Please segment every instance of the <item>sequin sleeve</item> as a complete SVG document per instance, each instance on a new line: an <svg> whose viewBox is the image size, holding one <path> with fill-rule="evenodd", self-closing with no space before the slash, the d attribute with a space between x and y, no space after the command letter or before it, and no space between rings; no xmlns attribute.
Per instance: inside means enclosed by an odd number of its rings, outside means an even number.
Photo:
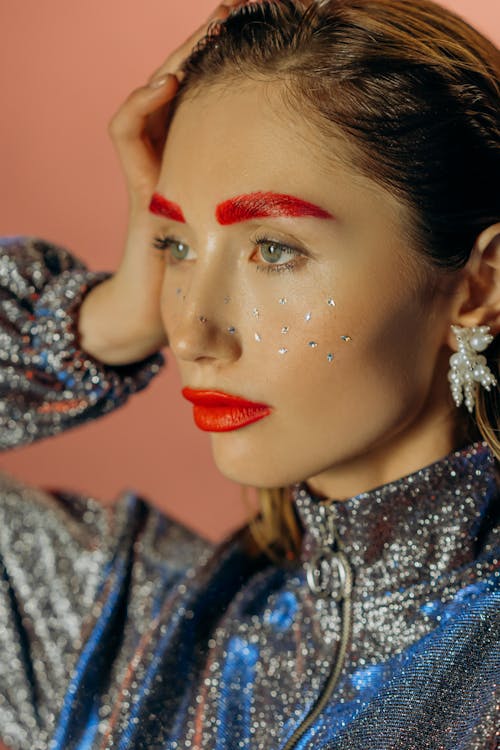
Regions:
<svg viewBox="0 0 500 750"><path fill-rule="evenodd" d="M146 629L169 594L182 580L191 565L210 552L211 545L182 524L162 513L132 490L123 491L112 505L104 505L99 499L64 490L45 490L30 486L5 473L0 473L0 736L11 750L47 750L51 738L59 737L59 748L77 747L65 736L68 710L83 715L97 695L105 689L114 690L122 679Z"/></svg>
<svg viewBox="0 0 500 750"><path fill-rule="evenodd" d="M77 324L79 307L86 293L95 285L110 277L112 273L90 271L84 263L64 248L38 238L28 237L0 237L0 451L50 436L105 414L125 403L130 395L144 389L165 363L163 355L157 352L139 362L127 365L109 366L95 359L80 348Z"/></svg>

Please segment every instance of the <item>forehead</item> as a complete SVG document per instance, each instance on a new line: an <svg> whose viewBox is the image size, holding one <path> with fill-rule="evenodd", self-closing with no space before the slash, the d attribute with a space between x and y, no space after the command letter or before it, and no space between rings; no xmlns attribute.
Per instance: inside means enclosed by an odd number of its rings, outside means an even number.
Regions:
<svg viewBox="0 0 500 750"><path fill-rule="evenodd" d="M211 85L181 100L170 123L157 188L159 193L182 206L206 204L212 216L218 203L227 198L263 190L309 197L312 202L329 210L339 218L350 213L356 215L373 206L375 210L390 209L395 219L401 218L402 204L376 181L361 173L352 162L352 149L344 135L333 126L328 142L310 115L299 107L294 112L286 102L290 97L283 97L283 84L272 81L251 81L243 79L220 85Z"/></svg>
<svg viewBox="0 0 500 750"><path fill-rule="evenodd" d="M298 108L293 112L283 98L283 85L273 82L243 80L223 85L213 84L182 99L171 121L163 159L164 170L191 169L221 177L225 172L239 170L249 175L259 171L264 175L280 174L305 177L308 171L329 173L327 161L335 156L337 145L333 143L333 135L327 146L323 137L306 112Z"/></svg>

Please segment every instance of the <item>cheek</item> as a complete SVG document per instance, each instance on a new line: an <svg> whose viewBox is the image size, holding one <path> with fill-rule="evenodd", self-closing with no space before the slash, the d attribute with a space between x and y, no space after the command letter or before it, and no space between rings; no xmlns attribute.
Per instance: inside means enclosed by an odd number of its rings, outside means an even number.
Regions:
<svg viewBox="0 0 500 750"><path fill-rule="evenodd" d="M319 289L308 295L285 294L255 308L258 313L246 324L244 349L256 355L251 370L259 374L265 392L299 411L317 407L317 419L326 418L326 412L347 415L356 413L361 418L368 417L368 413L387 409L396 411L422 390L429 375L415 345L422 335L424 323L416 313L416 304L404 297L387 302L387 296L376 293L368 300L360 301L357 295L336 294L333 283L330 288Z"/></svg>
<svg viewBox="0 0 500 750"><path fill-rule="evenodd" d="M186 297L186 285L179 280L177 282L168 277L166 272L164 276L160 296L160 312L163 324L168 335L169 328L172 328L180 317Z"/></svg>
<svg viewBox="0 0 500 750"><path fill-rule="evenodd" d="M274 294L267 295L259 303L255 297L248 307L247 318L245 325L245 342L254 352L258 353L261 362L265 362L269 372L290 371L317 369L327 375L332 371L337 357L342 355L348 345L353 342L353 337L347 328L348 322L340 310L333 283L329 288L301 289L285 289L286 285L282 285L282 294L276 284Z"/></svg>

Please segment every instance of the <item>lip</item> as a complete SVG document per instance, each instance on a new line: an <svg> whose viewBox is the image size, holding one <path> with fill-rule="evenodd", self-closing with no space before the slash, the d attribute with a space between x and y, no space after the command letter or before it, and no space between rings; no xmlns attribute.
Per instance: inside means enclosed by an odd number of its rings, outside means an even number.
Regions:
<svg viewBox="0 0 500 750"><path fill-rule="evenodd" d="M223 432L238 429L261 419L270 414L272 410L270 406L264 403L253 402L247 399L220 391L212 390L196 390L185 386L182 390L182 396L194 404L193 414L196 425L201 429L205 431Z"/></svg>

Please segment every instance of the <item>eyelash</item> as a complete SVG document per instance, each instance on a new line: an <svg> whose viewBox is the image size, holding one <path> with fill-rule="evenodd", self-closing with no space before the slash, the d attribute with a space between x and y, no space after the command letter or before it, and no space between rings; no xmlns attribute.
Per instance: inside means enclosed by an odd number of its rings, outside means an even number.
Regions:
<svg viewBox="0 0 500 750"><path fill-rule="evenodd" d="M295 256L304 256L304 253L299 249L271 239L265 236L258 236L253 241L256 246L266 243L277 247L283 252ZM269 273L292 271L296 269L298 264L297 261L289 261L286 263L277 264L267 263L264 266L256 265L256 270L259 271ZM166 250L170 244L185 244L172 237L155 237L153 243L154 247L161 250Z"/></svg>

